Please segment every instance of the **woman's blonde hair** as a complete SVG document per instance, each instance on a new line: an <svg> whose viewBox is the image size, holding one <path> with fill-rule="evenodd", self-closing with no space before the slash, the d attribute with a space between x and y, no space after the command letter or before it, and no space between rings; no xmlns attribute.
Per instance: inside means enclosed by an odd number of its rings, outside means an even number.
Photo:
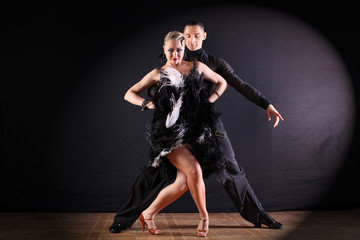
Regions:
<svg viewBox="0 0 360 240"><path fill-rule="evenodd" d="M184 46L185 44L185 38L183 34L181 32L177 31L171 31L167 33L164 39L164 46L165 44L168 40L179 40L181 41L181 45Z"/></svg>

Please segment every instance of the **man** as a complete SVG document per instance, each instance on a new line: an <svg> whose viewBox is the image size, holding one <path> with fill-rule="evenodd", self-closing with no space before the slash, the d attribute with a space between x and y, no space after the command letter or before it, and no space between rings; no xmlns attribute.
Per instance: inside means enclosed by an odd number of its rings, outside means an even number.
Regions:
<svg viewBox="0 0 360 240"><path fill-rule="evenodd" d="M247 180L244 170L238 166L232 147L220 118L217 125L218 133L217 135L227 161L226 174L218 177L229 196L235 205L241 216L248 221L254 224L255 227L260 228L262 223L273 229L279 229L284 228L282 224L276 221L268 214L264 210L260 202L257 198ZM198 60L209 66L212 70L224 77L228 84L234 88L248 99L266 110L268 121L271 121L271 115L275 116L274 128L278 125L279 121L283 119L271 103L258 91L250 85L240 79L234 72L230 65L221 58L210 56L203 50L202 45L207 35L201 22L192 21L185 25L184 33L186 40L186 50L184 60L191 61ZM151 204L163 187L169 184L166 180L161 177L158 168L147 166L142 171L132 188L128 200L116 215L113 223L108 230L112 233L117 233L124 229L130 228L142 212Z"/></svg>
<svg viewBox="0 0 360 240"><path fill-rule="evenodd" d="M250 85L239 78L228 63L223 59L213 56L209 56L202 47L203 43L207 36L207 34L204 29L204 26L201 22L191 21L185 24L184 34L187 48L185 53L184 60L191 61L197 60L202 62L209 66L214 71L224 77L228 84L247 98L254 103L266 110L268 121L271 121L271 115L275 116L274 128L278 125L279 121L283 119L268 99L267 99L258 91ZM255 227L260 227L262 223L267 225L271 228L275 229L279 229L283 228L282 224L271 218L264 210L260 202L257 198L247 180L244 170L238 166L231 144L220 121L219 131L225 133L219 139L224 150L227 160L227 169L230 176L221 182L229 195L242 217L248 221L254 223Z"/></svg>

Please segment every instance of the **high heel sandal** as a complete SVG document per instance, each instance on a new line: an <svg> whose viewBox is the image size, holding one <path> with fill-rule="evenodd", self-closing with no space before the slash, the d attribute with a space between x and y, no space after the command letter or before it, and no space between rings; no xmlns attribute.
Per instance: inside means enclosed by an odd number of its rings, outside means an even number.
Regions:
<svg viewBox="0 0 360 240"><path fill-rule="evenodd" d="M145 225L146 225L148 230L150 234L155 235L159 235L161 234L160 230L157 229L159 228L154 227L156 228L149 228L147 223L144 221L148 220L152 220L152 221L155 219L144 219L144 217L142 213L141 214L139 218L139 222L140 221L142 225L142 229L144 233Z"/></svg>
<svg viewBox="0 0 360 240"><path fill-rule="evenodd" d="M198 229L197 227L196 232L196 236L201 237L206 237L208 235L209 231L209 230ZM204 223L205 221L209 221L209 219L200 219L200 221L203 221L202 227L204 228Z"/></svg>

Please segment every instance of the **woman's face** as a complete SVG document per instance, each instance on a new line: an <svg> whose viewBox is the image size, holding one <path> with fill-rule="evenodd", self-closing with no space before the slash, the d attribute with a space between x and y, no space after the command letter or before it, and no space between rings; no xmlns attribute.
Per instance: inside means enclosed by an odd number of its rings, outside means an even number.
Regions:
<svg viewBox="0 0 360 240"><path fill-rule="evenodd" d="M180 40L173 40L171 39L167 41L166 42L163 47L164 49L164 53L169 64L170 63L176 65L180 63L182 61L184 54L184 46L182 45Z"/></svg>

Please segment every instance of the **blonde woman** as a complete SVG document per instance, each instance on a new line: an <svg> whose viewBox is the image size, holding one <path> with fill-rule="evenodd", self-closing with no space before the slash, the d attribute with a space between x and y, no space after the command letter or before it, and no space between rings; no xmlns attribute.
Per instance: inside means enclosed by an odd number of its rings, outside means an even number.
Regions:
<svg viewBox="0 0 360 240"><path fill-rule="evenodd" d="M147 127L147 137L150 147L150 164L154 167L160 167L165 177L172 177L176 180L161 191L157 199L162 199L158 202L154 201L152 205L160 203L164 206L171 203L163 200L162 195L180 196L188 189L199 211L200 221L196 231L197 236L207 236L209 228L209 218L206 206L205 188L203 177L213 172L220 171L224 165L221 161L221 154L216 136L216 121L218 114L213 104L225 91L228 83L222 77L200 62L188 62L183 60L185 45L185 39L182 33L173 30L165 36L163 48L166 59L165 65L148 73L137 83L130 88L125 95L125 100L135 105L141 106L142 110L153 109L154 113L153 122ZM154 224L154 217L141 214L139 219L144 227L146 226L151 234L161 234ZM148 100L141 97L140 93L152 86L156 86L152 91L152 98ZM215 84L215 89L210 91L206 84Z"/></svg>

